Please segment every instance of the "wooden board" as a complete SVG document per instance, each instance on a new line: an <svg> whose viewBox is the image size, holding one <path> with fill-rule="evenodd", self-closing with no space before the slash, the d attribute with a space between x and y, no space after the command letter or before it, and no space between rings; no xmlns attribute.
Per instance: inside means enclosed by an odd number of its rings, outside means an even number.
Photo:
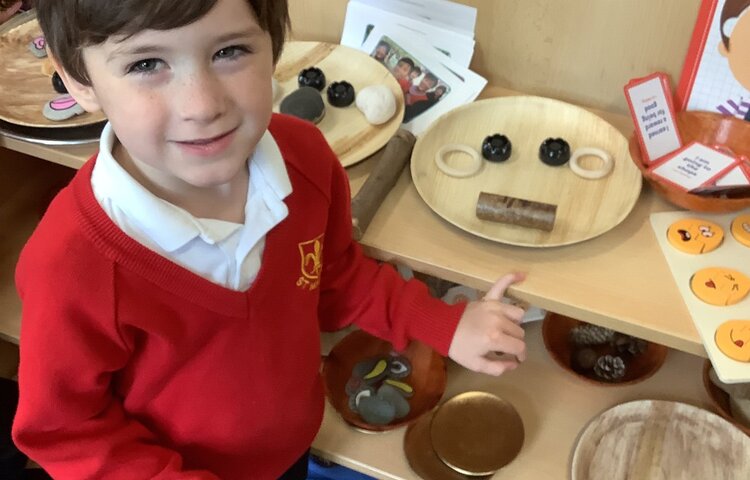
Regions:
<svg viewBox="0 0 750 480"><path fill-rule="evenodd" d="M43 116L42 109L47 102L60 95L52 87L51 78L42 71L45 60L35 57L28 49L29 42L42 33L33 10L15 17L0 27L0 119L12 124L40 128L61 128L85 126L104 121L105 117L101 112L93 113L85 113L65 121L57 122L52 121Z"/></svg>
<svg viewBox="0 0 750 480"><path fill-rule="evenodd" d="M457 109L439 118L416 143L411 164L412 178L419 194L432 210L449 222L470 233L488 239L509 244L534 247L548 247L572 244L598 236L617 226L631 211L641 191L641 174L630 159L627 140L618 130L597 116L581 108L555 100L539 97L517 96L482 100ZM487 192L557 205L555 228L551 232L480 220L474 215L479 192ZM453 143L466 144L480 152L484 137L495 133L504 134L511 140L513 152L511 158L502 164L483 161L482 171L469 178L455 178L444 174L435 164L435 155L442 146ZM609 152L615 159L614 171L602 180L586 180L574 174L567 166L549 167L538 159L539 146L548 137L562 137L569 143L572 151L585 147L595 147ZM447 154L447 164L459 167L467 156L460 154ZM587 168L594 168L597 160L584 157L580 163Z"/></svg>
<svg viewBox="0 0 750 480"><path fill-rule="evenodd" d="M366 158L384 146L398 129L403 118L404 108L403 96L396 80L384 66L364 53L348 47L334 44L315 42L289 41L286 45L276 68L275 77L281 86L281 90L274 102L274 111L278 111L278 107L283 98L298 88L297 78L300 71L309 67L319 67L324 73L328 83L345 80L352 84L356 93L369 85L386 84L391 88L398 102L397 112L391 120L379 126L370 125L354 104L344 108L335 108L328 104L325 89L321 92L326 106L326 115L317 125L345 168Z"/></svg>
<svg viewBox="0 0 750 480"><path fill-rule="evenodd" d="M618 405L595 418L583 431L573 452L571 476L573 480L636 480L647 479L658 480L681 479L750 479L750 438L728 422L717 415L690 405L665 401L641 400Z"/></svg>
<svg viewBox="0 0 750 480"><path fill-rule="evenodd" d="M707 304L694 295L690 285L691 279L696 272L705 268L724 267L739 271L750 278L750 249L737 241L731 232L732 221L738 216L750 214L750 209L739 212L719 215L684 211L666 212L651 214L650 221L660 248L669 266L676 285L699 333L705 349L720 379L726 383L750 382L750 363L740 362L725 355L718 347L715 340L716 331L721 324L730 320L750 320L750 295L732 306L716 306ZM677 220L692 218L710 221L722 227L724 234L723 243L714 251L698 255L683 253L671 245L667 238L667 229Z"/></svg>

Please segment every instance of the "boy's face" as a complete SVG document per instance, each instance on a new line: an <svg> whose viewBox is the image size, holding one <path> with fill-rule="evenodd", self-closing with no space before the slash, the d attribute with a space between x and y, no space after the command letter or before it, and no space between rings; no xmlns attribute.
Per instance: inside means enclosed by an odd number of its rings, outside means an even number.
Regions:
<svg viewBox="0 0 750 480"><path fill-rule="evenodd" d="M270 36L260 28L246 0L220 0L206 16L191 24L167 31L146 30L124 40L111 38L101 45L84 48L83 55L92 86L88 87L66 80L72 93L87 110L103 109L127 155L150 181L169 188L221 186L242 175L246 162L269 123L272 109L272 75L274 69Z"/></svg>
<svg viewBox="0 0 750 480"><path fill-rule="evenodd" d="M720 42L719 47L721 55L727 58L731 71L738 82L744 87L750 90L750 12L746 12L739 19L732 32L730 40L730 47L728 51L723 42Z"/></svg>
<svg viewBox="0 0 750 480"><path fill-rule="evenodd" d="M397 78L406 78L410 73L412 69L411 65L405 62L399 61L396 66L394 70L394 76Z"/></svg>

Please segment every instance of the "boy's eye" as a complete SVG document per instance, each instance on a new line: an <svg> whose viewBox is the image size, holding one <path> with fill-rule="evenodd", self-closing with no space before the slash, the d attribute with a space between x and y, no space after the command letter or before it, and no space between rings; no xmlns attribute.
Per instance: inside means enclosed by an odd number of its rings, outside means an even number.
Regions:
<svg viewBox="0 0 750 480"><path fill-rule="evenodd" d="M141 60L131 65L128 69L128 73L146 73L144 74L152 73L156 71L161 61L157 59L144 59L146 60Z"/></svg>
<svg viewBox="0 0 750 480"><path fill-rule="evenodd" d="M249 49L245 47L239 46L230 46L221 49L214 55L216 59L233 59L243 55L249 53Z"/></svg>

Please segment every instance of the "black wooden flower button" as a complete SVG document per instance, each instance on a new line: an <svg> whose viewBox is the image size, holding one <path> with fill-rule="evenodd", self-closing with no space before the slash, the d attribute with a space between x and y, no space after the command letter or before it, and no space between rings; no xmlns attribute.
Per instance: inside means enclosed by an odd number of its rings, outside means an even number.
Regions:
<svg viewBox="0 0 750 480"><path fill-rule="evenodd" d="M327 91L327 97L330 104L335 107L346 107L353 103L355 99L355 89L348 81L332 82Z"/></svg>
<svg viewBox="0 0 750 480"><path fill-rule="evenodd" d="M498 134L494 134L485 138L482 145L482 156L489 161L496 162L502 162L507 160L510 158L512 151L512 144L508 138L504 135Z"/></svg>
<svg viewBox="0 0 750 480"><path fill-rule="evenodd" d="M302 70L298 76L298 84L300 88L305 86L312 87L320 91L322 91L326 83L326 77L322 70L316 67L311 67Z"/></svg>
<svg viewBox="0 0 750 480"><path fill-rule="evenodd" d="M539 154L540 160L546 164L552 166L562 166L570 160L571 153L569 144L563 138L548 138L540 145Z"/></svg>

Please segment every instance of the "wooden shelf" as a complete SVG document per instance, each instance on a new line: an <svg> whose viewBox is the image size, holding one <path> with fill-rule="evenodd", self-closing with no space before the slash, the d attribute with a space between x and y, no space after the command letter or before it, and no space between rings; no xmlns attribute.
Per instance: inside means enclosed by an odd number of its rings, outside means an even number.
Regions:
<svg viewBox="0 0 750 480"><path fill-rule="evenodd" d="M66 184L75 172L71 169L12 151L0 148L0 169L3 173L0 179L0 225L4 226L0 239L0 337L17 344L20 334L20 323L21 305L16 292L14 282L14 271L20 250L36 226L44 209L46 201L50 200L56 189Z"/></svg>
<svg viewBox="0 0 750 480"><path fill-rule="evenodd" d="M416 270L443 279L485 290L504 272L517 270L528 272L527 281L511 290L514 295L536 306L643 338L694 354L705 356L705 351L651 230L649 219L650 213L675 209L646 188L629 217L613 230L597 238L571 246L541 249L529 249L504 245L475 237L456 228L433 213L421 199L406 170L375 216L361 243L369 255L380 260L404 264ZM95 147L50 148L5 139L9 147L63 165L79 167L93 154ZM365 161L348 169L353 193L359 189L372 168L371 162ZM591 109L626 135L632 132L632 122L627 116ZM481 98L521 94L501 87L487 87ZM15 333L17 325L8 330Z"/></svg>
<svg viewBox="0 0 750 480"><path fill-rule="evenodd" d="M569 478L569 461L579 433L589 421L603 411L621 403L643 399L656 399L677 401L694 405L711 410L708 397L702 385L702 373L703 359L683 352L670 351L662 368L652 377L639 384L627 386L599 386L588 383L561 369L547 354L541 338L541 321L526 325L526 337L529 351L528 360L516 370L497 378L473 373L449 361L447 388L443 400L465 391L477 390L490 392L508 400L517 408L525 426L525 443L519 456L493 477L498 479L533 480L557 480ZM403 438L406 428L400 428L386 433L368 434L357 431L347 425L327 402L324 422L313 444L313 451L320 456L377 478L393 480L419 480L418 476L412 471L403 452Z"/></svg>

